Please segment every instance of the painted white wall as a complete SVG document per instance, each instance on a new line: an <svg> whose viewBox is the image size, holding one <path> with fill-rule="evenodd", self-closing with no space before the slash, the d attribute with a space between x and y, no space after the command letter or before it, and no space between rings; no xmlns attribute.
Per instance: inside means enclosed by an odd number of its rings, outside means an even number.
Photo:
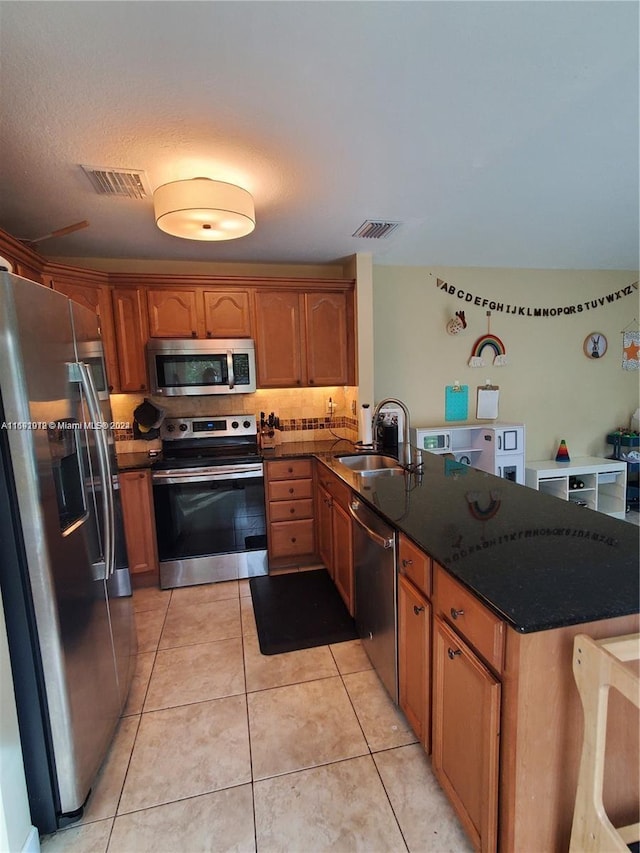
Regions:
<svg viewBox="0 0 640 853"><path fill-rule="evenodd" d="M620 425L628 426L633 413L639 405L639 372L622 370L622 329L640 315L638 291L600 307L569 315L545 318L525 317L494 311L490 319L492 332L504 343L509 364L501 367L492 367L490 349L483 353L489 366L478 369L467 366L475 341L487 332L486 309L445 293L435 285L438 277L466 293L514 306L550 308L590 302L638 281L638 271L571 271L373 266L373 303L375 394L377 400L390 395L400 397L409 407L413 425L428 426L445 424L444 387L456 380L469 386L469 419L474 421L476 388L488 379L500 387L500 420L526 423L527 460L554 458L560 440L565 438L571 456L604 456L612 451L606 443L606 434ZM588 359L582 350L585 337L596 330L608 338L608 351L603 359ZM446 333L446 325L459 309L465 311L468 328L456 337Z"/></svg>

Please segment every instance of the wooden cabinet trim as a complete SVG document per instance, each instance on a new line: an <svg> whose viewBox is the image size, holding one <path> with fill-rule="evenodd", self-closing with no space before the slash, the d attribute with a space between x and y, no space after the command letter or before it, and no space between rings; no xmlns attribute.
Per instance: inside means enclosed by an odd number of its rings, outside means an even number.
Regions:
<svg viewBox="0 0 640 853"><path fill-rule="evenodd" d="M176 286L187 288L199 287L203 288L220 287L224 289L242 288L253 288L263 291L272 290L276 291L287 290L305 291L320 290L351 291L355 286L355 279L334 278L336 279L314 278L217 275L171 273L173 274L151 273L107 272L108 281L115 286L122 287L176 288Z"/></svg>

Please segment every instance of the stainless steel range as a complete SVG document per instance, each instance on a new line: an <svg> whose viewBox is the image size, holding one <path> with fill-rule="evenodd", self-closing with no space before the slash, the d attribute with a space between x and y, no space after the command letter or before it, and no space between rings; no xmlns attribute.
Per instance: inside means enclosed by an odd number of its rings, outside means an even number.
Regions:
<svg viewBox="0 0 640 853"><path fill-rule="evenodd" d="M252 415L225 415L212 417L166 418L161 426L162 458L153 464L152 475L161 587L169 588L244 578L267 573L266 531L263 464L258 449L256 417Z"/></svg>

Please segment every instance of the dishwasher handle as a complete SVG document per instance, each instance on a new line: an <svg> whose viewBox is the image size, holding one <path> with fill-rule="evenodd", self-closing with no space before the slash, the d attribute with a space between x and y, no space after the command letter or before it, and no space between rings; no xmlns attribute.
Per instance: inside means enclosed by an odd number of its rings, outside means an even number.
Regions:
<svg viewBox="0 0 640 853"><path fill-rule="evenodd" d="M394 548L394 536L386 537L381 535L365 523L358 513L358 511L361 505L357 500L353 500L348 505L349 511L352 517L366 532L369 537L377 544L386 549Z"/></svg>

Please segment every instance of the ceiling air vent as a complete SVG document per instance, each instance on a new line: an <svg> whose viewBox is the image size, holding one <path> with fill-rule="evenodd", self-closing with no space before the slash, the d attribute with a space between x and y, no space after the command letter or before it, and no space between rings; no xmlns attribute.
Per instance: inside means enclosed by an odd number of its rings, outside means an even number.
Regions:
<svg viewBox="0 0 640 853"><path fill-rule="evenodd" d="M128 169L119 169L108 167L83 166L81 167L89 179L98 194L138 199L144 199L151 196L150 187L144 171Z"/></svg>
<svg viewBox="0 0 640 853"><path fill-rule="evenodd" d="M376 239L381 239L389 237L402 224L399 222L392 222L367 220L351 235L354 237Z"/></svg>

